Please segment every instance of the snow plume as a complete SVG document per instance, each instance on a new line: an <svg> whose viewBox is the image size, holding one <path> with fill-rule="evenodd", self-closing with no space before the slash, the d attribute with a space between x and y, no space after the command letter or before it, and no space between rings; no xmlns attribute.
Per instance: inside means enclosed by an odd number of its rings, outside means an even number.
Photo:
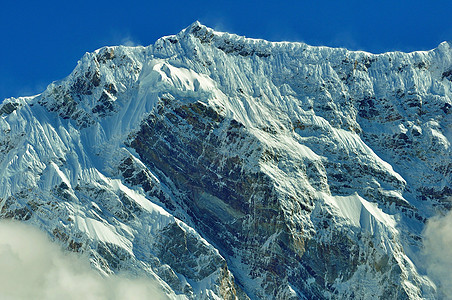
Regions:
<svg viewBox="0 0 452 300"><path fill-rule="evenodd" d="M102 277L92 269L87 261L73 253L65 253L56 245L51 243L45 235L32 227L21 223L6 221L0 221L0 291L1 299L50 299L73 299L96 300L111 299L115 300L130 299L168 299L162 292L158 290L157 283L148 279L130 279L123 276L111 276L107 278Z"/></svg>
<svg viewBox="0 0 452 300"><path fill-rule="evenodd" d="M139 42L138 42L133 38L129 35L126 36L121 38L119 43L120 45L129 46L133 46L133 47L141 45Z"/></svg>
<svg viewBox="0 0 452 300"><path fill-rule="evenodd" d="M437 216L430 219L427 224L423 232L424 248L424 256L428 275L438 286L439 292L443 295L444 299L452 299L452 220L452 211L443 216Z"/></svg>

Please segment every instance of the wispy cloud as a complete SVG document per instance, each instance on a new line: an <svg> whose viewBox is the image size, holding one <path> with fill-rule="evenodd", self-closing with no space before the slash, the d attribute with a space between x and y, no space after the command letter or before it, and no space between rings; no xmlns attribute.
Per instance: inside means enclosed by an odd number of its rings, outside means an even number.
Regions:
<svg viewBox="0 0 452 300"><path fill-rule="evenodd" d="M423 253L425 260L427 273L432 280L437 284L439 291L442 295L442 299L452 299L452 229L452 212L449 212L448 214L431 218L428 222L423 233L424 249Z"/></svg>
<svg viewBox="0 0 452 300"><path fill-rule="evenodd" d="M134 39L129 35L125 36L124 36L118 39L120 43L120 45L129 46L139 46L140 44L139 42Z"/></svg>
<svg viewBox="0 0 452 300"><path fill-rule="evenodd" d="M0 291L2 299L44 299L48 300L65 299L103 300L148 299L168 299L158 287L155 282L147 278L134 279L123 276L111 276L107 278L102 277L91 268L88 261L73 253L65 253L56 245L50 242L48 238L42 233L30 226L15 222L0 221Z"/></svg>
<svg viewBox="0 0 452 300"><path fill-rule="evenodd" d="M363 48L359 43L358 41L354 35L351 31L342 31L338 33L337 33L334 38L331 42L331 46L336 47L342 47L346 48L350 50L362 50Z"/></svg>

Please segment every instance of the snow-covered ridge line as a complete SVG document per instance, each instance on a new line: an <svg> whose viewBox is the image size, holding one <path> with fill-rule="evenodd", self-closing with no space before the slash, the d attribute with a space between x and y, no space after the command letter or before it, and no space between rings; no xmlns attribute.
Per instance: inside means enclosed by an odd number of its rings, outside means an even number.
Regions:
<svg viewBox="0 0 452 300"><path fill-rule="evenodd" d="M223 44L236 44L241 45L246 44L251 47L264 49L284 47L289 47L293 49L303 50L304 49L312 49L344 51L367 55L386 55L394 53L405 53L400 51L391 51L379 53L373 53L361 50L349 50L345 48L324 46L312 46L302 42L290 41L269 41L264 39L252 38L226 32L218 31L203 24L198 21L196 21L177 34L166 36L161 38L172 42L176 42L177 38L184 35L192 35L199 39L204 43L212 43L217 46ZM452 41L442 41L437 47L430 50L424 50L414 51L404 54L411 54L431 52L439 48L450 47Z"/></svg>

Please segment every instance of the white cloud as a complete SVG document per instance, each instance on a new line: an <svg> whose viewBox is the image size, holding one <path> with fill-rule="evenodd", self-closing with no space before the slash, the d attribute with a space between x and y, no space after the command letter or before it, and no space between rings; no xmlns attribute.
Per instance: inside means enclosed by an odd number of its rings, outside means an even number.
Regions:
<svg viewBox="0 0 452 300"><path fill-rule="evenodd" d="M133 46L133 47L141 45L140 44L140 43L136 41L130 36L129 35L124 37L123 37L118 40L120 40L119 45L129 46Z"/></svg>
<svg viewBox="0 0 452 300"><path fill-rule="evenodd" d="M450 212L444 216L438 216L430 219L427 224L423 233L424 249L424 256L426 265L426 269L429 276L437 285L443 299L452 299L452 212Z"/></svg>
<svg viewBox="0 0 452 300"><path fill-rule="evenodd" d="M38 299L54 300L58 299L75 300L79 299L88 300L94 300L151 299L169 299L158 289L158 284L147 278L134 279L123 276L112 276L104 278L91 268L87 260L73 253L64 252L47 238L45 234L30 226L18 222L0 221L0 291L1 299L11 300L22 299Z"/></svg>

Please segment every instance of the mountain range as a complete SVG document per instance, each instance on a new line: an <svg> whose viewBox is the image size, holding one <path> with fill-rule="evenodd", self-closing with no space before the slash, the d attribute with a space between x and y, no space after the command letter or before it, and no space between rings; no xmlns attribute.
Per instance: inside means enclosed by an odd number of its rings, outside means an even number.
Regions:
<svg viewBox="0 0 452 300"><path fill-rule="evenodd" d="M72 73L63 80L51 83L44 92L36 96L5 99L0 106L0 218L22 221L40 229L65 249L88 255L93 268L105 276L121 272L153 278L170 299L446 299L443 284L425 260L425 231L429 219L437 215L446 215L451 207L452 73L452 43L444 42L432 51L371 53L288 42L269 42L216 31L196 22L177 34L163 37L148 47L105 47L83 56Z"/></svg>

